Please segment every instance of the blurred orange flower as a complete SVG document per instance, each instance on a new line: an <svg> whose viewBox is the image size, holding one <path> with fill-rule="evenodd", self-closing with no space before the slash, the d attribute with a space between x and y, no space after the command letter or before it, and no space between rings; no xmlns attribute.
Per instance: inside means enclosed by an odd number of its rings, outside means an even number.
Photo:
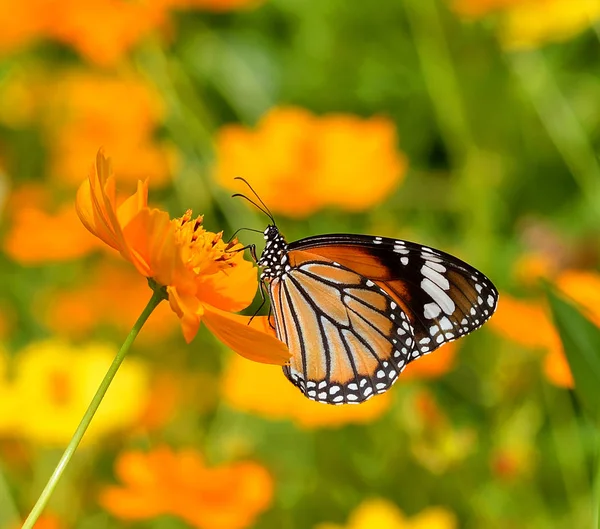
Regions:
<svg viewBox="0 0 600 529"><path fill-rule="evenodd" d="M34 65L8 72L0 87L0 122L11 128L39 127L49 155L49 172L56 182L74 187L80 183L82 167L86 167L101 145L113 152L121 161L122 178L132 189L139 179L149 178L154 186L164 186L170 182L177 163L177 150L165 140L157 139L156 134L164 119L163 99L148 79L126 69L121 73L92 72L75 68L65 68L51 71Z"/></svg>
<svg viewBox="0 0 600 529"><path fill-rule="evenodd" d="M10 12L10 16L0 16L0 52L9 53L39 38L50 38L71 46L89 61L102 66L114 66L141 40L155 30L163 28L168 20L168 10L173 8L202 9L213 11L227 11L257 4L258 2L251 0L140 0L133 2L125 0L87 0L83 2L79 0L25 0L15 3L10 0L0 0L0 13Z"/></svg>
<svg viewBox="0 0 600 529"><path fill-rule="evenodd" d="M22 264L28 265L69 260L84 256L100 246L98 241L87 232L77 221L77 215L73 204L61 207L54 213L50 213L43 209L36 208L35 206L27 207L15 211L9 231L6 235L4 246L5 252L14 260Z"/></svg>
<svg viewBox="0 0 600 529"><path fill-rule="evenodd" d="M116 473L124 485L107 487L101 492L99 500L103 507L117 518L131 521L151 519L161 515L172 515L180 518L193 527L200 529L241 529L251 526L258 515L269 507L273 493L273 480L265 468L254 462L239 462L208 469L198 451L184 450L176 453L166 446L147 453L132 451L121 454L116 463Z"/></svg>
<svg viewBox="0 0 600 529"><path fill-rule="evenodd" d="M236 240L226 244L221 235L205 231L202 227L202 217L193 219L190 211L180 218L170 220L166 212L149 207L147 203L147 183L138 182L138 190L118 206L116 198L115 179L108 160L100 151L88 179L79 187L76 204L78 215L86 228L131 263L142 276L153 279L157 284L166 287L170 306L180 319L186 341L191 341L197 332L201 321L225 344L238 353L254 361L283 364L290 358L287 347L276 338L265 317L252 319L230 313L247 307L253 299L257 286L256 269L245 259Z"/></svg>
<svg viewBox="0 0 600 529"><path fill-rule="evenodd" d="M163 120L164 109L160 96L147 80L133 74L105 75L80 71L62 72L57 81L51 82L45 109L44 126L46 140L51 152L53 176L61 182L77 186L81 180L81 168L87 166L91 157L96 153L98 146L102 145L120 160L122 180L134 185L139 179L149 178L153 186L163 186L170 181L175 161L175 151L169 146L156 140L154 136L157 128Z"/></svg>
<svg viewBox="0 0 600 529"><path fill-rule="evenodd" d="M101 262L88 272L89 281L71 290L64 289L51 293L49 297L43 304L44 308L39 311L45 324L56 333L73 338L83 338L100 325L108 324L124 331L128 331L139 315L141 309L148 300L148 286L138 280L139 276L132 268L118 263L106 260ZM137 339L143 342L154 342L169 335L177 325L177 320L167 305L161 304L155 309L142 329ZM119 303L115 304L115 299L119 299Z"/></svg>
<svg viewBox="0 0 600 529"><path fill-rule="evenodd" d="M337 206L353 211L365 210L382 201L403 178L407 165L406 157L397 150L397 137L394 123L380 116L367 119L342 114L317 117L302 108L287 107L273 109L262 118L254 131L239 125L232 125L222 128L217 137L217 164L215 177L221 185L232 189L235 176L244 176L273 211L295 217L306 216L325 206ZM377 179L368 176L377 174Z"/></svg>
<svg viewBox="0 0 600 529"><path fill-rule="evenodd" d="M547 377L552 383L562 387L573 387L573 379L563 351L559 335L553 325L547 309L541 302L520 300L503 293L500 297L499 305L495 315L490 322L491 328L506 338L528 348L545 350L546 354L544 360L544 370Z"/></svg>
<svg viewBox="0 0 600 529"><path fill-rule="evenodd" d="M492 11L499 11L501 16L501 40L506 47L512 49L537 47L549 41L560 41L568 39L593 25L600 17L600 2L596 0L454 0L454 8L459 14L469 17L481 17Z"/></svg>
<svg viewBox="0 0 600 529"><path fill-rule="evenodd" d="M399 381L402 382L412 379L425 379L436 378L443 375L451 370L454 364L455 359L458 346L456 342L451 342L444 345L432 353L424 356L409 364L402 373Z"/></svg>
<svg viewBox="0 0 600 529"><path fill-rule="evenodd" d="M587 315L596 325L600 327L600 274L596 272L584 270L564 270L556 279L556 286L582 307Z"/></svg>
<svg viewBox="0 0 600 529"><path fill-rule="evenodd" d="M66 527L66 526L59 517L53 514L46 513L41 515L37 522L35 524L35 529L62 529ZM18 529L22 526L20 524L9 527L12 529ZM10 528L3 527L3 529L8 529Z"/></svg>
<svg viewBox="0 0 600 529"><path fill-rule="evenodd" d="M390 392L375 396L368 401L357 406L331 406L309 400L285 378L280 368L248 362L236 356L231 358L223 378L222 387L223 399L231 407L244 412L253 413L272 420L290 419L302 428L338 427L350 423L366 423L376 420L388 410L391 404ZM278 395L275 400L272 395ZM259 380L260 384L255 383Z"/></svg>
<svg viewBox="0 0 600 529"><path fill-rule="evenodd" d="M431 529L456 529L457 521L454 514L442 507L429 507L413 517L407 518L395 504L387 500L375 498L363 501L350 515L346 526L329 523L318 524L314 529Z"/></svg>
<svg viewBox="0 0 600 529"><path fill-rule="evenodd" d="M209 11L220 12L224 12L237 9L246 8L252 8L262 4L265 0L160 0L166 5L173 8L180 9L185 8L190 9L197 8Z"/></svg>
<svg viewBox="0 0 600 529"><path fill-rule="evenodd" d="M74 347L60 340L47 340L30 344L18 353L11 368L11 379L0 369L0 401L2 405L0 432L3 436L18 436L40 444L61 445L68 442L94 394L104 373L116 354L115 346L104 344L92 344ZM89 441L132 424L140 415L148 395L148 375L146 366L140 360L132 359L121 368L83 441ZM7 365L6 358L0 358L0 367Z"/></svg>

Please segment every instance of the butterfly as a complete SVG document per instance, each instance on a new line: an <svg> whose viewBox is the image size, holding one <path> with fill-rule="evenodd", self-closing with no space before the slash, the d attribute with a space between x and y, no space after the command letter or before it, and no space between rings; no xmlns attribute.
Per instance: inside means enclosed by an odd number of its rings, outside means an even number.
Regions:
<svg viewBox="0 0 600 529"><path fill-rule="evenodd" d="M447 253L409 241L367 235L337 234L318 235L288 243L278 229L269 210L256 195L266 211L250 201L273 220L264 231L265 247L259 259L251 244L252 255L261 269L260 281L270 300L273 325L278 338L288 345L291 357L288 365L283 366L284 375L308 398L319 402L338 405L363 402L388 390L408 364L440 347L477 329L491 317L497 307L498 291L486 276L465 262Z"/></svg>

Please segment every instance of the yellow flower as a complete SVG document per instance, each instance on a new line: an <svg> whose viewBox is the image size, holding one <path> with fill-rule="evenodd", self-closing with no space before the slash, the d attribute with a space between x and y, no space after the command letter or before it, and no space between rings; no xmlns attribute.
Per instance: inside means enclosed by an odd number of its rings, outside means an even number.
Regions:
<svg viewBox="0 0 600 529"><path fill-rule="evenodd" d="M205 231L202 227L202 217L192 218L190 210L180 218L171 220L166 212L147 206L147 183L138 182L138 190L121 204L117 204L115 179L111 172L109 160L100 152L87 180L78 190L76 206L79 217L88 230L118 252L135 267L139 274L165 287L171 308L180 319L184 336L188 342L194 338L202 321L226 345L243 356L255 361L284 364L290 356L286 346L276 338L265 317L251 319L231 313L246 308L253 300L257 286L256 270L251 263L243 259L242 247L235 240L226 244L221 235Z"/></svg>
<svg viewBox="0 0 600 529"><path fill-rule="evenodd" d="M363 501L351 514L345 529L456 529L457 525L456 517L449 511L441 507L431 507L408 519L396 505L385 499L371 499ZM335 524L325 523L317 525L315 529L344 529L344 527Z"/></svg>
<svg viewBox="0 0 600 529"><path fill-rule="evenodd" d="M102 377L116 354L115 346L105 344L91 344L80 347L74 347L57 340L48 340L31 344L17 354L13 367L14 375L12 390L18 403L18 417L14 426L16 434L39 444L62 445L69 440L97 389ZM84 440L96 439L104 434L125 428L135 422L142 411L148 396L148 375L146 367L138 360L130 359L120 370L113 382Z"/></svg>
<svg viewBox="0 0 600 529"><path fill-rule="evenodd" d="M532 48L549 41L562 41L571 38L594 24L600 17L600 2L596 0L538 0L534 2L524 3L516 6L506 14L505 26L501 36L504 45L509 48Z"/></svg>
<svg viewBox="0 0 600 529"><path fill-rule="evenodd" d="M176 453L167 447L160 447L148 453L133 451L120 454L116 464L116 473L124 485L107 487L100 493L100 503L115 517L129 521L147 520L163 515L177 516L193 527L200 529L241 529L251 526L257 515L267 509L273 499L273 480L265 468L254 462L239 462L211 468L206 466L201 454L193 450L184 450Z"/></svg>
<svg viewBox="0 0 600 529"><path fill-rule="evenodd" d="M238 125L225 126L217 135L217 155L216 180L224 186L235 190L233 178L241 175L249 181L272 211L295 217L304 217L323 207L335 206L354 211L365 210L382 201L401 180L406 170L406 158L397 149L397 137L394 123L383 117L362 119L352 115L334 114L318 118L302 108L274 108L261 119L254 131ZM374 179L368 175L378 175Z"/></svg>
<svg viewBox="0 0 600 529"><path fill-rule="evenodd" d="M562 41L570 38L593 25L600 17L600 2L596 0L455 0L454 9L463 16L472 17L478 17L483 16L493 11L498 11L500 15L500 36L503 43L508 49L530 48L537 47L551 41Z"/></svg>
<svg viewBox="0 0 600 529"><path fill-rule="evenodd" d="M303 428L336 427L350 423L366 423L377 419L389 409L391 402L390 393L376 396L366 402L356 406L330 406L312 401L303 396L300 391L287 381L280 368L248 362L236 356L231 358L223 379L222 388L223 398L227 404L238 410L256 414L274 420L290 419ZM259 380L260 384L255 383Z"/></svg>
<svg viewBox="0 0 600 529"><path fill-rule="evenodd" d="M16 426L20 416L19 404L18 397L15 392L13 387L8 378L8 359L4 350L0 348L0 436L5 437L15 435Z"/></svg>

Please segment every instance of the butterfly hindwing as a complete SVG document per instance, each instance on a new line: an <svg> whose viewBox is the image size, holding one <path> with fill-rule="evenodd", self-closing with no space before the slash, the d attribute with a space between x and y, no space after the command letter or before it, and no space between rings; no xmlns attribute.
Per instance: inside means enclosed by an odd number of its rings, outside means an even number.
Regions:
<svg viewBox="0 0 600 529"><path fill-rule="evenodd" d="M306 261L270 282L269 289L277 336L288 345L291 355L290 365L284 367L284 374L308 397L317 401L335 404L360 403L375 394L385 392L396 380L399 374L409 362L414 348L414 331L406 314L385 290L372 281L339 264L319 261Z"/></svg>

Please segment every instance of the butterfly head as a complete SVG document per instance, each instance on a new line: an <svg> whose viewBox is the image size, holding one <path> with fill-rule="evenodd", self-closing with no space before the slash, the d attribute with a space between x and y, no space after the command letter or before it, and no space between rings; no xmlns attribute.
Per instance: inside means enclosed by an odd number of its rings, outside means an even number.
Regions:
<svg viewBox="0 0 600 529"><path fill-rule="evenodd" d="M287 242L276 226L272 223L263 232L266 243L262 254L257 263L263 269L260 278L263 281L268 281L282 276L289 268L287 252Z"/></svg>

